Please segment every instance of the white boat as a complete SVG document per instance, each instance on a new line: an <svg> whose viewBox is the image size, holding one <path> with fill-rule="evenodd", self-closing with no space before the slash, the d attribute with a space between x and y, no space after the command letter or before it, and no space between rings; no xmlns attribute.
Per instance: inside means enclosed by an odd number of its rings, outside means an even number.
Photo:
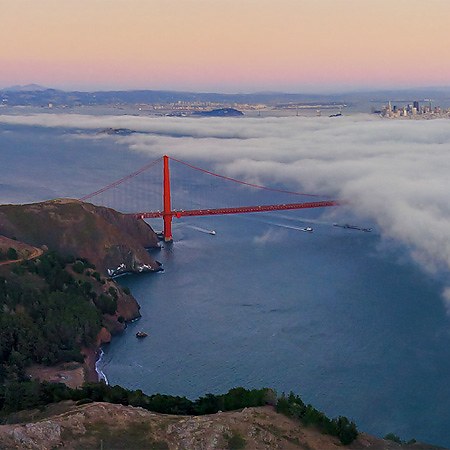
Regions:
<svg viewBox="0 0 450 450"><path fill-rule="evenodd" d="M308 227L301 228L301 231L308 232L313 232L313 228L308 226Z"/></svg>
<svg viewBox="0 0 450 450"><path fill-rule="evenodd" d="M211 235L215 235L216 234L215 230L210 230L212 231L209 231L210 236Z"/></svg>
<svg viewBox="0 0 450 450"><path fill-rule="evenodd" d="M137 332L136 333L136 337L139 338L144 338L148 336L149 335L145 332L143 331L139 331Z"/></svg>

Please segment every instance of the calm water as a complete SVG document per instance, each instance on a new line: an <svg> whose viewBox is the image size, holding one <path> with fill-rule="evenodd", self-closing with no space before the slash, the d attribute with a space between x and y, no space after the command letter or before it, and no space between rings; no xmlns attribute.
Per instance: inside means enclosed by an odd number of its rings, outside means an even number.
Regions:
<svg viewBox="0 0 450 450"><path fill-rule="evenodd" d="M439 286L394 252L380 252L378 234L338 229L326 224L314 225L314 234L277 228L266 242L259 238L274 228L266 217L203 219L189 223L200 228L217 230L215 237L188 227L186 221L175 229L177 240L154 255L164 264L165 272L161 274L122 277L119 282L130 287L142 306L142 318L129 326L124 335L105 349L103 368L110 382L152 393L158 392L195 397L210 392L218 393L239 385L250 387L272 386L280 392L293 390L330 415L346 415L354 419L362 429L381 435L393 431L404 438L414 437L445 445L450 443L446 430L450 400L449 378L450 372L450 328L439 297ZM141 329L150 333L149 339L137 340L133 334ZM291 213L289 218L306 218L304 214ZM292 221L284 218L276 222L292 225Z"/></svg>
<svg viewBox="0 0 450 450"><path fill-rule="evenodd" d="M164 273L119 278L119 282L130 287L141 306L142 318L129 326L125 333L107 346L101 366L110 383L143 390L148 393L157 392L194 397L210 392L223 392L234 386L258 387L271 386L280 392L292 390L330 415L345 415L355 420L361 429L380 435L393 432L405 439L413 438L449 446L448 415L450 408L450 324L440 297L442 285L419 270L400 249L382 242L377 232L367 233L337 228L316 211L178 220L173 230L177 241L153 253L164 265ZM80 196L97 188L99 178L106 183L144 164L145 158L112 141L75 139L72 133L26 127L0 127L1 164L4 170L0 190L1 202L35 201L58 196ZM314 226L314 233L304 233L290 227ZM142 340L135 339L135 331L146 330L150 336ZM214 236L202 231L213 229L218 233Z"/></svg>

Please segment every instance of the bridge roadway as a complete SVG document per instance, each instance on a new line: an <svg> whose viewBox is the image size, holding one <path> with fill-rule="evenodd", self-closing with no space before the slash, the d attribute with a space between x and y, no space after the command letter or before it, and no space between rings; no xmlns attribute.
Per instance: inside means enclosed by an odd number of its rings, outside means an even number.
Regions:
<svg viewBox="0 0 450 450"><path fill-rule="evenodd" d="M250 213L285 210L304 209L334 206L338 206L340 202L333 200L327 201L309 202L269 205L251 206L224 208L188 210L173 210L168 213L161 211L154 211L129 214L137 218L145 219L146 218L160 218L168 215L179 218L181 217L196 216L220 215L231 214Z"/></svg>

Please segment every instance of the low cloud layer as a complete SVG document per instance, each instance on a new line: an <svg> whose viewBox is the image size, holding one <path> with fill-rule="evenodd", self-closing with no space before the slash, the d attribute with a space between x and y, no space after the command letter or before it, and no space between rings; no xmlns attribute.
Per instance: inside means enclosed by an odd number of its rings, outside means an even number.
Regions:
<svg viewBox="0 0 450 450"><path fill-rule="evenodd" d="M428 121L392 121L364 116L333 118L254 118L232 119L150 118L127 116L52 115L0 116L0 123L33 125L91 130L111 127L131 129L138 132L127 136L104 136L127 144L132 151L148 154L150 160L166 153L183 160L206 161L213 164L216 171L235 177L266 184L283 181L293 188L307 192L328 194L350 201L349 206L355 214L376 224L384 236L399 241L409 249L413 258L429 271L439 270L450 275L450 121L444 119ZM445 292L445 297L450 298L450 290Z"/></svg>

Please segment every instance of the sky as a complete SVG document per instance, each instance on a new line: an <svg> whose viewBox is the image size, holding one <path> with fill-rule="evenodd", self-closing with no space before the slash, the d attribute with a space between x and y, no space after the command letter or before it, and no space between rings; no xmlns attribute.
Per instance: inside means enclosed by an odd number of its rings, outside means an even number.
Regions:
<svg viewBox="0 0 450 450"><path fill-rule="evenodd" d="M228 92L283 91L297 92L395 87L434 86L450 86L450 60L447 53L450 43L450 1L445 0L40 0L0 0L1 23L0 32L0 87L33 83L64 89L162 89Z"/></svg>

